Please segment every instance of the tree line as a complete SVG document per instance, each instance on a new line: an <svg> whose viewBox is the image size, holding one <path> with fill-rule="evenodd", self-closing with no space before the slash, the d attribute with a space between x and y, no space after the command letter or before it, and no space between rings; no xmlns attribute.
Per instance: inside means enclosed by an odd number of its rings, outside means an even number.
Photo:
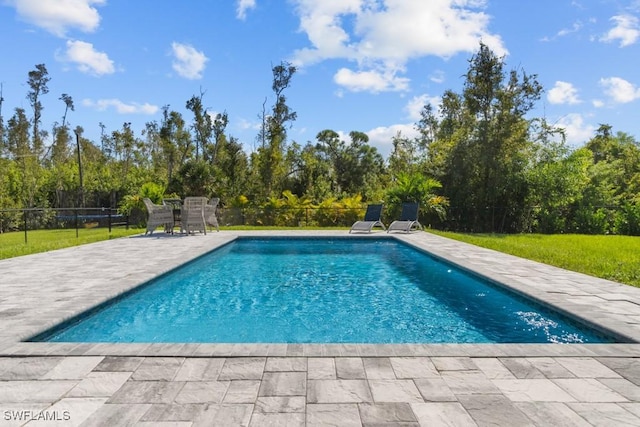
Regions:
<svg viewBox="0 0 640 427"><path fill-rule="evenodd" d="M194 95L184 104L191 117L164 106L161 120L148 122L138 136L127 121L120 129L108 131L102 123L100 141L86 139L81 125L72 129L67 118L74 110L73 98L67 94L60 94L62 118L47 129L41 122L43 97L47 95L50 77L44 64L39 64L27 75L29 110L17 107L5 123L0 105L0 209L40 207L117 206L126 211L138 206L143 196L158 201L164 196L219 196L224 207L298 208L303 207L352 208L384 201L387 217L395 218L403 201L420 202L422 222L438 228L474 232L612 233L640 235L640 144L631 136L602 123L594 136L579 147L568 147L563 130L531 115L544 90L535 76L520 70L506 70L506 62L481 43L477 52L470 57L461 92L445 91L437 108L426 103L415 126L419 135L413 139L398 133L393 139L393 152L385 160L362 131L351 131L346 139L329 128L317 133L315 140L302 143L290 139L287 133L297 116L285 97L297 70L286 61L272 67L272 106L262 105L255 149L248 154L242 142L227 132L228 113L209 114L204 104L205 92ZM2 211L3 221L13 221L11 212ZM316 222L323 225L332 222L325 219Z"/></svg>

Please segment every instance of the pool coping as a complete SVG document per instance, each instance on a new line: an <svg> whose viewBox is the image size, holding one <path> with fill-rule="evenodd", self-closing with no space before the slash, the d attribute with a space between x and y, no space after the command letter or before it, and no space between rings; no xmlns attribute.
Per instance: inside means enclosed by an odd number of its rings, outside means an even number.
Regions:
<svg viewBox="0 0 640 427"><path fill-rule="evenodd" d="M359 357L420 356L533 357L638 357L640 349L640 289L462 243L426 232L415 232L408 234L375 232L370 234L350 234L345 230L321 230L307 231L287 230L283 231L227 231L191 236L175 236L159 234L118 239L0 261L0 277L12 279L0 301L0 317L9 327L0 332L0 356L159 356L204 357L291 356L324 357L355 356ZM230 343L226 344L165 343L161 344L64 343L22 342L27 339L133 288L184 263L231 241L241 236L324 237L349 237L394 238L479 275L493 282L502 284L537 301L612 332L633 342L617 344L277 344Z"/></svg>

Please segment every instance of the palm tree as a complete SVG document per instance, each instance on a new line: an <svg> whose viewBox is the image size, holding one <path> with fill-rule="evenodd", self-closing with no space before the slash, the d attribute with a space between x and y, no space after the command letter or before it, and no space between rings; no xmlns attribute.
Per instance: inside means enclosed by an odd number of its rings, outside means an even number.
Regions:
<svg viewBox="0 0 640 427"><path fill-rule="evenodd" d="M435 190L442 187L441 183L434 179L419 173L399 173L395 181L395 185L387 191L386 196L387 211L394 218L398 217L403 202L416 202L420 204L420 210L426 214L436 214L442 221L446 216L446 210L449 204L448 198L435 194Z"/></svg>

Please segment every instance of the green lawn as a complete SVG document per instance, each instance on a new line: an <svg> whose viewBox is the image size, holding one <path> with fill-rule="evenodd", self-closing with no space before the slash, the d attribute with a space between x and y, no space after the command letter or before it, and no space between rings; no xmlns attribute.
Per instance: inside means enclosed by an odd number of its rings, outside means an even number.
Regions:
<svg viewBox="0 0 640 427"><path fill-rule="evenodd" d="M640 288L640 237L630 236L596 235L550 235L528 234L507 235L497 234L467 234L444 232L428 230L435 234L483 247L488 248L578 272L635 286Z"/></svg>
<svg viewBox="0 0 640 427"><path fill-rule="evenodd" d="M26 245L24 232L10 232L0 234L0 259L8 258L42 252L90 243L99 241L142 233L145 229L139 229L131 228L128 230L118 227L113 227L110 235L107 228L78 229L78 238L74 229L38 230L28 231Z"/></svg>

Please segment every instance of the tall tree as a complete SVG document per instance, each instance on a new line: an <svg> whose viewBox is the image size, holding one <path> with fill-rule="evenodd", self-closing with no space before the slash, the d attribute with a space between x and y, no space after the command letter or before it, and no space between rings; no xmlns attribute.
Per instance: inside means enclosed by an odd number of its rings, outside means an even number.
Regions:
<svg viewBox="0 0 640 427"><path fill-rule="evenodd" d="M47 133L41 135L40 126L43 107L41 101L41 96L49 93L48 84L50 80L45 64L37 64L35 70L28 72L28 84L30 89L27 96L33 111L32 126L32 139L33 137L32 148L35 155L42 155L43 147L43 137Z"/></svg>
<svg viewBox="0 0 640 427"><path fill-rule="evenodd" d="M420 112L420 120L416 123L415 127L419 134L417 138L418 146L421 150L426 151L431 143L435 140L438 132L438 122L433 111L433 108L431 104L425 104Z"/></svg>
<svg viewBox="0 0 640 427"><path fill-rule="evenodd" d="M460 224L467 224L470 229L481 231L512 231L522 227L522 216L527 198L526 171L530 149L529 132L529 122L526 116L540 96L542 89L535 77L512 70L508 74L504 72L504 59L498 57L485 45L481 43L479 51L470 59L462 94L458 96L449 92L443 97L442 118L438 128L439 144L431 143L437 146L441 159L437 161L434 171L442 173L442 182L445 194L450 199L454 215Z"/></svg>
<svg viewBox="0 0 640 427"><path fill-rule="evenodd" d="M285 158L287 131L288 126L297 119L297 113L291 110L287 103L284 91L290 86L293 75L297 71L296 67L286 62L282 63L272 68L273 78L272 89L276 99L271 115L266 117L266 131L264 137L265 144L259 148L253 157L253 163L257 166L259 178L262 184L261 198L265 199L273 195L279 196L282 190L282 184L287 172L285 162Z"/></svg>
<svg viewBox="0 0 640 427"><path fill-rule="evenodd" d="M20 182L20 189L18 194L22 207L34 207L37 195L39 171L40 166L35 154L30 150L30 135L29 133L30 125L23 108L16 108L15 113L9 120L7 126L7 143L10 155L18 166L21 175Z"/></svg>
<svg viewBox="0 0 640 427"><path fill-rule="evenodd" d="M0 81L0 158L2 158L5 154L6 149L5 134L4 119L2 113L2 108L4 100L3 95L3 86Z"/></svg>
<svg viewBox="0 0 640 427"><path fill-rule="evenodd" d="M185 121L179 112L169 110L169 105L163 108L163 117L160 129L160 142L162 150L164 162L166 162L167 178L167 182L171 182L174 176L174 172L182 166L192 154L193 148L191 137L187 129Z"/></svg>
<svg viewBox="0 0 640 427"><path fill-rule="evenodd" d="M595 136L585 144L585 148L592 155L592 164L589 169L589 182L583 193L582 199L576 204L576 226L580 231L588 233L613 233L640 234L640 199L638 195L640 190L640 145L630 135L620 132L614 135L611 126L604 124L598 128Z"/></svg>
<svg viewBox="0 0 640 427"><path fill-rule="evenodd" d="M332 187L334 184L332 178L332 168L331 164L326 157L320 146L309 142L303 147L296 143L291 144L288 151L288 155L293 166L289 176L290 180L289 187L293 193L299 196L313 201L319 203L328 198L333 196Z"/></svg>
<svg viewBox="0 0 640 427"><path fill-rule="evenodd" d="M346 166L343 159L344 143L340 138L339 134L332 130L328 129L319 132L316 136L316 138L319 142L317 148L323 155L326 160L331 166L329 170L328 177L331 183L331 190L334 195L340 195L343 189L341 188L340 176L345 170Z"/></svg>
<svg viewBox="0 0 640 427"><path fill-rule="evenodd" d="M229 122L228 115L226 111L222 113L217 113L213 121L212 129L214 142L210 148L210 152L209 156L211 164L215 165L218 160L218 156L220 149L226 144L226 139L224 133Z"/></svg>
<svg viewBox="0 0 640 427"><path fill-rule="evenodd" d="M426 151L425 170L427 174L445 182L447 173L452 167L454 149L460 141L466 141L464 134L467 130L465 126L462 96L448 89L443 95L439 109L440 121L432 110L426 106L421 112L422 118L416 125L420 135L420 142Z"/></svg>
<svg viewBox="0 0 640 427"><path fill-rule="evenodd" d="M293 76L297 70L296 67L286 62L282 63L272 68L273 78L272 89L276 98L275 104L273 107L272 114L268 119L268 138L271 145L279 144L286 142L287 125L297 119L297 112L292 111L286 102L286 98L283 93L290 85Z"/></svg>
<svg viewBox="0 0 640 427"><path fill-rule="evenodd" d="M63 93L59 99L63 101L65 105L65 108L62 120L62 125L63 127L67 125L66 121L67 115L69 111L75 111L75 109L72 97L70 95Z"/></svg>
<svg viewBox="0 0 640 427"><path fill-rule="evenodd" d="M418 157L416 151L416 140L404 137L399 131L392 139L392 143L393 149L388 160L388 171L392 178L396 177L401 173L417 172L418 168Z"/></svg>
<svg viewBox="0 0 640 427"><path fill-rule="evenodd" d="M7 126L7 147L10 155L13 159L17 159L27 157L32 154L30 148L30 136L29 132L30 124L23 108L16 108L13 116L9 120Z"/></svg>
<svg viewBox="0 0 640 427"><path fill-rule="evenodd" d="M585 148L572 151L566 145L564 134L563 130L549 125L544 118L533 122L534 127L531 166L527 172L529 191L527 203L530 208L530 216L525 227L526 231L549 233L556 233L569 231L570 213L572 209L572 205L580 199L589 181L588 170L592 162L590 154Z"/></svg>
<svg viewBox="0 0 640 427"><path fill-rule="evenodd" d="M220 147L218 158L216 165L220 173L220 182L221 184L217 190L217 194L226 202L232 201L245 193L249 171L248 158L240 142L232 136L227 143L226 138L222 138L224 145Z"/></svg>
<svg viewBox="0 0 640 427"><path fill-rule="evenodd" d="M124 122L121 130L113 131L111 135L112 143L115 148L115 156L118 161L119 165L118 169L122 175L122 183L126 182L127 176L134 160L134 151L136 147L136 139L130 122Z"/></svg>
<svg viewBox="0 0 640 427"><path fill-rule="evenodd" d="M72 97L63 93L59 99L63 101L65 105L64 113L62 117L62 124L59 126L54 125L53 131L54 141L51 150L51 158L54 165L65 161L69 157L68 147L71 137L69 132L69 128L67 124L67 115L69 111L74 111L75 108Z"/></svg>
<svg viewBox="0 0 640 427"><path fill-rule="evenodd" d="M186 108L193 112L194 116L194 120L193 127L195 135L195 157L199 161L200 151L202 149L204 160L209 161L208 155L211 138L213 133L211 116L207 112L203 105L202 100L204 96L204 92L201 91L199 96L194 95L186 104Z"/></svg>
<svg viewBox="0 0 640 427"><path fill-rule="evenodd" d="M369 138L365 133L357 131L350 132L351 141L349 145L340 138L339 134L332 130L322 130L316 137L319 142L318 149L325 155L327 160L331 165L329 176L331 178L333 194L339 197L358 194L365 196L368 189L375 188L378 183L378 179L384 171L384 160L375 147L370 146L368 142Z"/></svg>

